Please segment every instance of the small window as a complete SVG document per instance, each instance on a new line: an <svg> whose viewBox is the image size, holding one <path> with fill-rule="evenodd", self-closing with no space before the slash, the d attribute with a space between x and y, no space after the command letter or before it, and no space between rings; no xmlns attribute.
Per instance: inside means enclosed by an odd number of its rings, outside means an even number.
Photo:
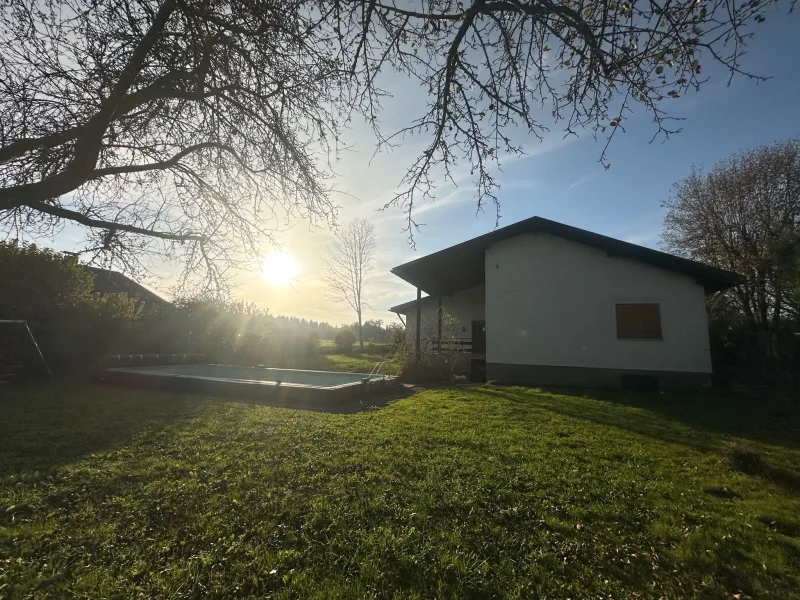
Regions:
<svg viewBox="0 0 800 600"><path fill-rule="evenodd" d="M660 313L660 305L656 303L641 303L637 304L616 304L617 339L662 340Z"/></svg>

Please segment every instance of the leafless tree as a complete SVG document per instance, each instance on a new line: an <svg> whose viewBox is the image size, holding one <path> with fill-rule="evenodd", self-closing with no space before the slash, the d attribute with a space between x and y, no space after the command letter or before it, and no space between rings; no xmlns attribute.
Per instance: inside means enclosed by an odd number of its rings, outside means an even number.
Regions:
<svg viewBox="0 0 800 600"><path fill-rule="evenodd" d="M539 137L548 127L548 112L569 136L587 130L606 141L600 160L607 169L606 149L637 104L652 113L656 135L668 136L680 130L674 118L667 116L667 103L702 85L707 61L719 63L728 73L754 77L743 69L740 61L754 24L762 22L772 1L700 0L471 0L422 0L414 4L400 0L348 1L349 18L341 46L356 49L352 59L368 120L374 124L380 147L392 147L411 135L423 135L429 144L409 168L389 205L404 209L410 237L417 226L413 211L417 199L433 200L437 185L446 180L456 184L453 167L464 162L472 174L478 209L493 202L498 221L501 214L492 167L505 155L523 152L513 141L509 130L516 125ZM426 112L401 130L385 136L379 126L379 96L372 83L387 64L418 82L429 98Z"/></svg>
<svg viewBox="0 0 800 600"><path fill-rule="evenodd" d="M666 249L681 255L740 273L746 277L746 282L733 290L738 306L751 330L765 343L763 350L768 354L774 334L779 331L784 317L791 312L792 293L799 282L800 250L800 140L795 139L741 153L722 161L706 174L695 168L689 177L675 185L667 206L662 242Z"/></svg>
<svg viewBox="0 0 800 600"><path fill-rule="evenodd" d="M329 222L336 220L325 159L335 160L342 130L355 109L376 129L378 149L391 149L410 135L426 136L427 146L407 172L387 205L404 209L409 237L415 231L414 208L420 198L432 199L438 183L455 180L453 168L460 163L472 170L478 207L493 202L499 214L493 168L504 155L523 151L510 138L514 125L540 136L548 124L536 115L550 113L570 135L586 130L611 142L637 103L653 113L656 133L671 134L679 129L666 114L666 103L703 83L701 60L719 62L732 74L744 72L740 60L754 24L762 20L773 0L642 0L473 0L289 0L16 0L4 3L0 16L0 216L7 229L51 233L67 222L79 223L88 233L87 251L102 256L113 254L134 267L142 253L151 249L185 261L187 274L206 269L218 285L228 265L255 258L262 243L273 232L277 211ZM398 132L383 132L380 126L383 74L391 70L409 78L429 100L423 113Z"/></svg>
<svg viewBox="0 0 800 600"><path fill-rule="evenodd" d="M0 215L8 227L50 232L68 220L87 227L89 235L88 253L114 251L134 267L145 244L156 240L162 253L185 260L187 273L205 268L218 286L226 263L256 256L264 239L270 237L276 207L313 219L330 220L336 213L315 150L335 149L340 117L348 112L343 85L346 79L335 56L335 37L313 13L314 3L255 0L231 2L172 0L17 0L5 4L0 13Z"/></svg>
<svg viewBox="0 0 800 600"><path fill-rule="evenodd" d="M376 243L374 227L367 219L355 218L340 228L328 248L321 275L322 279L328 287L330 298L335 301L345 303L357 313L359 345L362 351L364 346L362 326L362 313L366 305L363 300L364 282L372 270Z"/></svg>

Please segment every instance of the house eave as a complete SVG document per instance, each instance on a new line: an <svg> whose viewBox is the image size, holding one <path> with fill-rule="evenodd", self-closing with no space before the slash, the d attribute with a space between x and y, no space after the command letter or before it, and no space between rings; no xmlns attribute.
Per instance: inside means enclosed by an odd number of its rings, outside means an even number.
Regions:
<svg viewBox="0 0 800 600"><path fill-rule="evenodd" d="M744 283L744 278L738 274L698 262L538 217L532 217L392 268L390 272L432 296L445 296L485 283L485 250L496 243L524 233L545 233L597 248L614 257L631 259L692 277L702 286L707 294L717 292Z"/></svg>

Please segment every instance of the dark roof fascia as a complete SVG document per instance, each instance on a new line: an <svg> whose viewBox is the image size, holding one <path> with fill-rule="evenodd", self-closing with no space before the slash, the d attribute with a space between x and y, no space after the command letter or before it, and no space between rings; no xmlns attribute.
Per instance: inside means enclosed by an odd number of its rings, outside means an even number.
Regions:
<svg viewBox="0 0 800 600"><path fill-rule="evenodd" d="M628 258L693 277L705 288L706 293L713 293L742 283L744 278L735 273L695 261L648 248L539 217L532 217L392 268L392 273L433 296L449 295L485 282L483 253L492 245L524 233L543 232L602 250L611 256ZM459 269L463 270L459 276Z"/></svg>
<svg viewBox="0 0 800 600"><path fill-rule="evenodd" d="M429 301L435 298L432 296L426 296L418 300L415 299L399 305L390 308L389 311L399 314L408 314L412 310L416 309L417 305L425 305Z"/></svg>

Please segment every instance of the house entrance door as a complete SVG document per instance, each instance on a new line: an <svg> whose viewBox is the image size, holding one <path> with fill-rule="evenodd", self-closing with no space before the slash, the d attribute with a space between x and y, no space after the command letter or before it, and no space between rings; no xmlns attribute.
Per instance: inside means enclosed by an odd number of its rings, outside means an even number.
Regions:
<svg viewBox="0 0 800 600"><path fill-rule="evenodd" d="M472 321L472 354L485 354L486 350L486 331L484 319L479 321Z"/></svg>

